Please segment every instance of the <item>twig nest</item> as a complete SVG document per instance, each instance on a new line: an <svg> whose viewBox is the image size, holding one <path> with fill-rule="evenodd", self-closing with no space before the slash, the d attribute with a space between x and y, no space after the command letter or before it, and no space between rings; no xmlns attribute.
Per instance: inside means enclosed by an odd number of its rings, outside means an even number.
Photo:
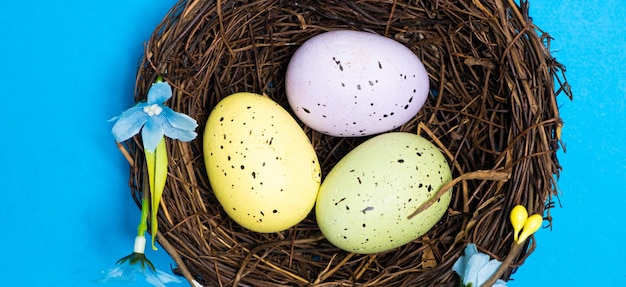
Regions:
<svg viewBox="0 0 626 287"><path fill-rule="evenodd" d="M386 252L363 255L346 252L334 246L322 236L313 211L295 227L276 233L257 233L243 228L229 217L219 203L207 179L201 137L189 143L168 141L169 174L159 215L160 240L172 256L181 258L179 269L201 284L209 286L456 286L459 278L452 271L452 266L469 241L502 262L513 241L513 229L509 223L509 211L518 204L550 220L549 209L556 192L556 179L561 168L555 154L561 145L559 136L561 125L556 97L561 91L570 96L562 66L549 54L549 38L530 21L527 2L486 0L438 1L282 1L269 1L180 1L155 29L147 45L138 71L135 101L142 100L158 75L172 85L174 93L167 105L192 117L200 124L197 130L203 131L210 112L221 99L238 91L265 94L290 112L285 89L285 77L289 60L305 41L324 32L338 30L366 31L386 37L405 46L421 60L427 72L430 88L422 109L407 122L392 131L419 134L441 149L451 167L453 180L450 205L434 227L417 239ZM319 158L323 180L339 160L371 136L336 137L318 132L299 122ZM131 170L131 186L137 201L146 185L140 137L126 143L136 163ZM519 267L536 246L534 240L527 240L522 254L513 260L513 267ZM511 275L512 267L504 275L506 280Z"/></svg>

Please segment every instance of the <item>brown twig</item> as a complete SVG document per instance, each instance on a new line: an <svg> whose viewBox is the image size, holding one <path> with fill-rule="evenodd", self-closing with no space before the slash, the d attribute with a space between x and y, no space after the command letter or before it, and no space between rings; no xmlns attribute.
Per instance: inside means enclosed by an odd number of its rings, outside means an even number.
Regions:
<svg viewBox="0 0 626 287"><path fill-rule="evenodd" d="M411 219L430 207L436 202L447 192L455 185L460 182L466 180L487 180L502 181L506 181L511 177L509 172L496 171L490 170L480 170L478 171L470 172L462 175L443 185L435 195L430 199L423 204L406 218Z"/></svg>
<svg viewBox="0 0 626 287"><path fill-rule="evenodd" d="M124 146L122 143L116 142L116 145L122 154L128 162L130 166L130 167L134 167L135 164L134 160L128 151Z"/></svg>
<svg viewBox="0 0 626 287"><path fill-rule="evenodd" d="M501 278L501 277L511 265L514 259L517 258L522 250L523 245L516 242L513 242L510 250L505 259L494 273L488 280L483 283L480 287L490 287L495 284L497 280Z"/></svg>
<svg viewBox="0 0 626 287"><path fill-rule="evenodd" d="M168 240L159 232L156 234L158 235L157 239L160 244L167 252L177 265L183 275L188 282L192 287L194 286L192 282L194 281L193 275L190 272L182 260L182 259L174 246L172 246Z"/></svg>

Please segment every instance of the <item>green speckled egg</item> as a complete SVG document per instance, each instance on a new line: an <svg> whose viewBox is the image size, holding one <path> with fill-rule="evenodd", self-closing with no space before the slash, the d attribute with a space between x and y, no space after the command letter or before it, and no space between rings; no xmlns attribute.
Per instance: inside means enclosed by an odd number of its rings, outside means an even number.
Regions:
<svg viewBox="0 0 626 287"><path fill-rule="evenodd" d="M252 93L236 93L221 100L212 111L207 121L203 141L205 163L210 183L216 197L226 212L233 220L249 230L266 233L282 231L295 225L305 218L313 208L321 182L321 173L318 158L305 133L289 113L270 98Z"/></svg>
<svg viewBox="0 0 626 287"><path fill-rule="evenodd" d="M437 202L421 213L410 220L406 218L422 204L432 198L439 189L451 179L451 170L442 152L429 141L415 134L395 132L379 135L366 141L347 154L328 174L321 186L316 205L316 218L321 231L332 244L346 251L365 254L384 252L408 243L423 235L437 223L446 211L451 199L451 191L446 192Z"/></svg>

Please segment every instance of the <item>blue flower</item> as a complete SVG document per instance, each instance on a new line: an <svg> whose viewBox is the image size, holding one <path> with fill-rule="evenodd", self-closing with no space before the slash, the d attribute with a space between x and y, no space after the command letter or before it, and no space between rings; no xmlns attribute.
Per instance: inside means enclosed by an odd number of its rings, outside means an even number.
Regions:
<svg viewBox="0 0 626 287"><path fill-rule="evenodd" d="M197 136L195 129L198 125L194 119L184 114L175 112L164 104L172 95L172 90L169 84L159 78L149 89L146 101L139 103L110 120L116 122L111 130L117 142L123 142L136 135L141 131L148 172L149 188L149 193L144 192L142 200L141 219L137 229L133 253L117 261L116 266L103 273L103 278L99 282L104 282L112 280L134 282L137 277L144 277L147 282L158 287L165 287L165 283L174 282L181 283L179 279L155 268L144 254L146 241L145 233L148 227L148 213L152 212L150 220L152 231L152 247L156 251L155 240L158 228L157 212L167 177L168 159L164 136L183 141L191 141Z"/></svg>
<svg viewBox="0 0 626 287"><path fill-rule="evenodd" d="M167 283L181 283L182 281L176 277L165 272L154 268L148 259L142 254L134 253L118 261L118 265L102 273L104 277L97 282L103 283L111 281L125 282L130 283L134 282L139 278L145 278L146 281L152 285L158 287L165 287Z"/></svg>
<svg viewBox="0 0 626 287"><path fill-rule="evenodd" d="M465 250L465 255L460 257L453 266L453 270L461 277L462 286L471 287L479 287L491 277L502 263L496 259L490 260L490 255L478 252L475 244L468 244ZM505 287L507 286L505 281L499 279L493 286L496 287Z"/></svg>
<svg viewBox="0 0 626 287"><path fill-rule="evenodd" d="M146 240L145 236L141 235L135 238L135 243L133 253L120 259L116 262L116 266L104 272L102 278L97 282L104 283L110 281L117 281L130 283L134 282L139 278L145 278L146 281L152 285L158 287L165 287L165 283L181 283L181 280L176 277L155 268L153 264L147 258L144 253L145 249Z"/></svg>
<svg viewBox="0 0 626 287"><path fill-rule="evenodd" d="M164 135L170 138L186 142L193 140L197 135L195 129L198 125L194 119L184 114L176 112L162 104L172 96L172 90L170 86L167 82L157 82L150 87L147 97L147 101L139 103L113 118L109 121L116 121L112 129L112 133L118 142L122 142L132 137L141 131L144 148L149 151L154 151L157 145Z"/></svg>

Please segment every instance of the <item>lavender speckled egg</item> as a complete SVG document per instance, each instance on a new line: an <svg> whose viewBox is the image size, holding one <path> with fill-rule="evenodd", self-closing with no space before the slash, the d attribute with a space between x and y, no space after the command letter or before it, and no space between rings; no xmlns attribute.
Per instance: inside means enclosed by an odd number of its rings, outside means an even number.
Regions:
<svg viewBox="0 0 626 287"><path fill-rule="evenodd" d="M322 182L316 203L316 218L320 229L328 241L345 251L367 254L387 251L410 242L423 235L435 225L445 213L452 197L449 190L432 205L409 220L408 216L433 197L443 185L451 180L451 170L441 151L427 140L416 134L397 132L393 132L376 136L359 145L336 164Z"/></svg>
<svg viewBox="0 0 626 287"><path fill-rule="evenodd" d="M428 75L420 59L407 47L389 38L366 32L347 30L338 30L320 34L309 39L295 52L289 63L286 75L286 92L289 103L298 118L311 128L328 135L346 137L363 136L381 133L394 129L407 122L416 115L425 102L429 89Z"/></svg>

